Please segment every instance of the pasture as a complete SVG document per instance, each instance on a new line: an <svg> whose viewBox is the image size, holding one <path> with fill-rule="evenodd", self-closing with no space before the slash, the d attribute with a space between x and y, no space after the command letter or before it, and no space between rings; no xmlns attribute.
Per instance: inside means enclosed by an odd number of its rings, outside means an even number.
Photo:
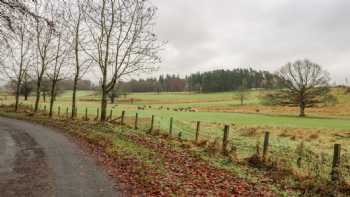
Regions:
<svg viewBox="0 0 350 197"><path fill-rule="evenodd" d="M263 95L267 92L259 90L253 90L245 93L244 105L241 105L240 92L233 92L202 94L185 92L175 93L134 93L119 97L115 104L109 104L108 115L112 109L112 119L116 119L121 115L122 111L126 111L126 124L133 126L136 112L140 117L139 127L145 130L151 127L151 115L155 116L154 129L164 133L169 131L170 118L174 118L173 135L190 140L195 140L196 123L200 120L200 140L209 142L218 141L222 138L224 125L230 125L230 142L237 150L237 154L240 159L244 159L256 153L257 147L261 145L265 131L270 132L270 154L274 157L286 160L286 165L296 168L296 161L302 154L305 159L305 166L302 172L312 169L321 164L320 170L325 179L330 173L333 146L336 142L342 145L343 162L350 160L346 157L350 150L350 95L345 90L337 88L332 90L333 94L337 96L339 102L334 106L320 106L308 109L306 118L297 118L298 108L264 105ZM87 109L90 120L94 119L100 104L98 93L91 91L80 91L78 95L78 109L79 117L83 118ZM70 112L71 92L67 91L58 96L54 109L56 115L59 106L62 114L66 113L66 107ZM9 95L5 101L4 96L1 102L6 105L14 101ZM27 101L21 101L22 104L31 105L35 102L32 97ZM41 102L41 110L46 105L48 110L48 103ZM303 153L297 151L302 147ZM305 152L310 154L305 156Z"/></svg>

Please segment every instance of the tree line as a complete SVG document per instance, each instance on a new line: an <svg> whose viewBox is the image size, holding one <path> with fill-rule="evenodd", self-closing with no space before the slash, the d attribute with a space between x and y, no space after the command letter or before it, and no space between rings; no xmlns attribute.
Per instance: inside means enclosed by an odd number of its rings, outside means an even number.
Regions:
<svg viewBox="0 0 350 197"><path fill-rule="evenodd" d="M191 74L187 79L188 83L188 89L192 91L205 92L220 92L237 90L244 89L262 88L267 89L272 89L281 87L278 82L280 79L278 75L271 73L267 71L257 71L251 68L247 69L239 68L231 70L216 70L207 72Z"/></svg>
<svg viewBox="0 0 350 197"><path fill-rule="evenodd" d="M260 88L267 89L275 89L280 87L277 82L279 79L278 75L265 71L258 71L251 69L239 69L227 70L218 70L200 73L194 73L188 76L183 77L173 74L160 75L159 77L154 77L143 79L133 79L129 81L120 81L117 87L112 91L118 91L123 93L132 92L181 92L185 91L206 92L235 91L235 90ZM74 79L64 79L57 83L57 93L67 90L74 90L74 87L78 90L95 90L99 89L99 86L95 86L92 81L85 79L78 80L76 87L73 86L75 85ZM30 80L26 74L20 88L20 94L26 97L34 91L36 90L36 80ZM51 81L47 78L42 79L42 84L41 91L43 95L50 91ZM15 94L16 86L16 81L12 80L6 86L6 88Z"/></svg>
<svg viewBox="0 0 350 197"><path fill-rule="evenodd" d="M154 77L143 79L133 79L129 81L120 81L117 87L113 91L124 93L131 92L181 92L185 91L206 92L214 92L240 90L243 86L246 89L260 88L269 89L279 88L278 83L275 82L278 80L278 75L265 71L256 71L252 69L236 69L232 70L218 70L200 73L195 73L185 77L180 77L179 75L171 74L161 75L158 77ZM31 79L26 74L20 88L20 95L26 97L31 94L36 90L36 80ZM91 81L87 79L82 79L77 82L76 90L99 90L99 86L97 86ZM74 90L74 79L63 79L57 83L57 92L61 92L67 90ZM42 81L41 93L44 94L50 90L51 82L48 78L44 78ZM15 94L16 86L16 81L12 80L7 83L5 87L12 93ZM225 75L228 77L223 77Z"/></svg>
<svg viewBox="0 0 350 197"><path fill-rule="evenodd" d="M277 82L280 80L279 76L268 71L257 71L251 68L247 69L239 68L229 70L217 70L205 72L199 72L191 74L182 78L178 75L161 75L157 78L154 77L146 79L133 80L126 82L122 82L120 87L123 92L180 92L184 91L203 92L215 92L234 91L244 89L255 89L259 88L266 89L275 89L283 87Z"/></svg>
<svg viewBox="0 0 350 197"><path fill-rule="evenodd" d="M187 82L186 78L182 78L178 75L172 75L169 74L165 75L161 75L157 78L153 77L151 78L134 80L123 82L121 83L120 90L124 92L181 92L186 91L186 88Z"/></svg>

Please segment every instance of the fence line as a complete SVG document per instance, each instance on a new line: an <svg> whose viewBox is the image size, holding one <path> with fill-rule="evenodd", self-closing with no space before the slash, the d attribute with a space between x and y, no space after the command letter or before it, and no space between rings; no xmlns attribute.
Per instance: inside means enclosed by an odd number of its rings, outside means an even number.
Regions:
<svg viewBox="0 0 350 197"><path fill-rule="evenodd" d="M341 144L334 144L333 157L331 161L331 165L330 180L337 181L341 176L342 171L340 170L341 162ZM229 154L228 146L230 142L230 136L229 138L230 129L230 125L224 125L222 139L222 143L221 152L224 156ZM266 131L264 134L263 150L261 159L264 162L268 161L270 149L271 144L270 139L270 132ZM122 111L120 118L120 125L130 126L130 128L134 128L135 130L139 130L139 115L140 114L136 113L133 123L131 125L127 125L127 122L124 120L127 118L126 111ZM194 134L194 138L192 139L195 143L199 143L201 136L201 122L197 121L194 129L193 130ZM152 114L149 128L144 129L149 133L153 133L155 129L155 115ZM169 120L169 136L172 136L174 133L174 128L175 122L173 116ZM85 116L81 116L83 120L88 121L89 117L88 109L86 106L85 111ZM58 118L61 118L61 106L58 106L58 110L57 114ZM299 168L301 167L301 157L298 157L296 162ZM70 119L69 112L69 106L66 109L66 119ZM95 120L98 121L100 109L98 107L96 111L97 112ZM111 108L109 119L109 121L112 121L113 110ZM46 111L47 111L46 105L44 105L43 112L44 115L47 115ZM182 131L178 131L178 137L182 138ZM33 104L27 107L33 111ZM78 112L78 108L76 108L74 112ZM78 113L76 113L76 118L78 118ZM158 129L162 130L161 128Z"/></svg>

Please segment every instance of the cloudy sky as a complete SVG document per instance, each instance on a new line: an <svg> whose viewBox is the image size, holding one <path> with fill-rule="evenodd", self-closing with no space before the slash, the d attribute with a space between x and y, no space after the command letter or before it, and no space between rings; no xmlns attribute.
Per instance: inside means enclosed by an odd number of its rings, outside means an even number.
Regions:
<svg viewBox="0 0 350 197"><path fill-rule="evenodd" d="M177 73L183 75L193 72L222 68L229 69L236 67L252 67L256 69L275 71L282 65L290 61L307 58L321 65L331 73L332 77L339 82L343 82L345 78L350 76L350 0L344 0L229 0L152 0L153 4L158 7L157 25L156 30L161 39L168 42L161 54L162 60L160 73Z"/></svg>

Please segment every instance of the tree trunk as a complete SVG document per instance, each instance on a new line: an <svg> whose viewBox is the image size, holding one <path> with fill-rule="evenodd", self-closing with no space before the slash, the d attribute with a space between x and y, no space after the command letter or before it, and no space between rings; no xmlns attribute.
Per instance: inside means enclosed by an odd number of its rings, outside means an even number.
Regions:
<svg viewBox="0 0 350 197"><path fill-rule="evenodd" d="M26 90L24 93L24 100L27 101L28 101L28 92Z"/></svg>
<svg viewBox="0 0 350 197"><path fill-rule="evenodd" d="M75 40L74 38L75 44L74 48L75 56L75 66L76 70L74 78L73 90L72 103L72 108L71 119L73 119L75 118L77 114L76 113L76 95L78 84L80 73L79 53L79 32L81 15L80 8L79 10L78 21L75 28Z"/></svg>
<svg viewBox="0 0 350 197"><path fill-rule="evenodd" d="M38 79L36 91L36 95L35 108L35 112L36 112L38 111L40 99L41 93L40 88L41 90L41 81L42 80Z"/></svg>
<svg viewBox="0 0 350 197"><path fill-rule="evenodd" d="M16 91L15 106L15 112L19 111L18 110L19 101L20 91L20 85L21 81L19 80L17 83L16 87Z"/></svg>
<svg viewBox="0 0 350 197"><path fill-rule="evenodd" d="M306 103L302 102L300 104L300 112L299 117L305 117L305 104Z"/></svg>
<svg viewBox="0 0 350 197"><path fill-rule="evenodd" d="M107 94L105 90L104 89L103 87L102 93L101 108L101 122L102 122L106 121L107 115Z"/></svg>
<svg viewBox="0 0 350 197"><path fill-rule="evenodd" d="M52 117L53 115L53 107L55 100L55 96L56 82L54 81L52 81L52 85L50 95L50 106L49 113L49 117Z"/></svg>
<svg viewBox="0 0 350 197"><path fill-rule="evenodd" d="M43 91L43 100L45 104L46 102L46 91Z"/></svg>
<svg viewBox="0 0 350 197"><path fill-rule="evenodd" d="M114 93L112 93L111 98L111 104L114 104L115 102L115 97Z"/></svg>
<svg viewBox="0 0 350 197"><path fill-rule="evenodd" d="M76 109L76 96L78 81L78 76L79 76L78 72L77 72L74 79L73 90L72 102L72 106L71 119L74 119L76 116L76 111L73 109Z"/></svg>
<svg viewBox="0 0 350 197"><path fill-rule="evenodd" d="M108 103L107 99L108 95L107 86L107 70L105 67L102 73L103 74L102 79L102 90L101 107L101 122L105 122L107 119L107 107Z"/></svg>
<svg viewBox="0 0 350 197"><path fill-rule="evenodd" d="M28 99L28 84L27 73L25 73L24 78L24 85L23 83L24 87L23 86L24 93L23 91L24 95L24 100L27 101Z"/></svg>

